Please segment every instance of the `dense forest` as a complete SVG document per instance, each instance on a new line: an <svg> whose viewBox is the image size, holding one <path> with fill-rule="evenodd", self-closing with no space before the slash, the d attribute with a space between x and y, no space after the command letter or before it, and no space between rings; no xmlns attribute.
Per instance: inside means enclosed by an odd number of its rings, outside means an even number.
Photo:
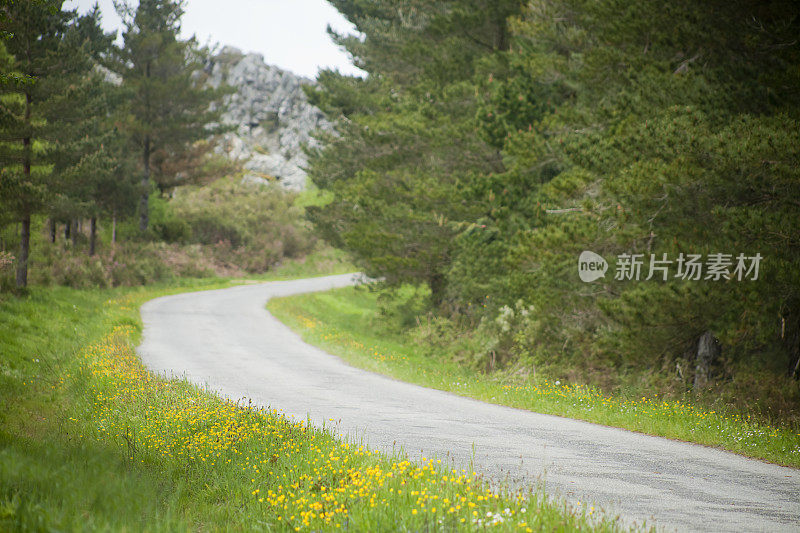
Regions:
<svg viewBox="0 0 800 533"><path fill-rule="evenodd" d="M320 88L310 90L313 101L338 121L339 136L326 137L326 147L314 154L310 175L318 186L335 194L333 202L311 213L317 228L395 296L386 303L386 316L429 314L417 330L438 351L446 350L482 369L559 374L606 388L634 384L647 391L711 391L743 404L758 396L779 413L797 412L800 350L800 13L794 1L641 2L568 0L506 1L383 1L339 0L332 2L356 27L360 35L333 35L368 75L361 79L329 71L319 74ZM605 276L586 284L578 277L578 259L583 250L597 253L611 263ZM428 290L409 293L398 288L422 282Z"/></svg>
<svg viewBox="0 0 800 533"><path fill-rule="evenodd" d="M745 405L757 396L772 416L795 418L800 409L800 17L796 2L747 0L698 2L550 0L335 0L331 2L358 30L351 36L329 32L367 75L351 76L324 70L306 94L336 125L336 132L319 132L320 147L309 149L311 179L327 200L306 209L317 235L311 235L289 193L221 181L173 199L175 188L212 181L231 172L230 163L214 157L209 139L226 129L219 125L220 103L230 88L211 89L202 77L209 50L179 37L182 2L142 0L136 8L119 5L125 26L121 46L101 30L99 10L80 16L58 0L2 1L0 12L0 267L4 289L27 286L31 236L44 235L35 282L113 285L147 282L179 263L187 274L208 273L199 247L211 247L219 262L263 273L282 258L311 251L318 236L347 253L366 274L380 280L384 316L430 348L482 371L524 375L539 372L607 389L682 394L688 391ZM603 269L587 283L579 276L580 257L594 257L591 267ZM86 251L76 250L86 234Z"/></svg>
<svg viewBox="0 0 800 533"><path fill-rule="evenodd" d="M97 7L85 15L64 8L63 0L3 0L0 4L0 252L0 291L24 291L31 271L33 284L57 283L79 287L137 285L181 275L197 276L265 272L286 257L301 256L312 249L316 241L301 221L302 209L293 208L293 196L276 188L270 191L223 177L238 175L236 165L212 150L214 136L231 129L220 124L223 97L233 90L229 87L212 88L206 77L212 50L180 35L184 3L168 0L143 0L134 6L123 2L116 7L124 26L120 41L100 28L102 14ZM186 189L173 202L177 188Z"/></svg>

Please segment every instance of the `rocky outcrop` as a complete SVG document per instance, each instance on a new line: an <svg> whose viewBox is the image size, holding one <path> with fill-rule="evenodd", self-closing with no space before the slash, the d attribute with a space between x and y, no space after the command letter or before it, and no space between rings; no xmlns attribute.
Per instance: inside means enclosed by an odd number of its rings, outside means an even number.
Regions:
<svg viewBox="0 0 800 533"><path fill-rule="evenodd" d="M244 54L233 47L226 47L213 58L208 68L209 83L216 88L224 83L235 88L236 92L226 97L223 123L234 126L235 130L224 135L218 144L216 150L242 165L246 172L245 180L262 183L276 180L287 188L299 190L305 188L307 159L303 149L304 145L315 146L316 142L310 135L317 129L332 131L332 126L324 117L322 112L308 102L301 86L315 82L267 64L261 54Z"/></svg>

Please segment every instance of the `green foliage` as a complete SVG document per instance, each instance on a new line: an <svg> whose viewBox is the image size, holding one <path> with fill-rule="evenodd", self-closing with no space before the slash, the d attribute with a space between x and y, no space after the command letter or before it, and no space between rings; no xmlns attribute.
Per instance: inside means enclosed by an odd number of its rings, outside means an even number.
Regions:
<svg viewBox="0 0 800 533"><path fill-rule="evenodd" d="M320 89L309 91L311 100L339 121L339 136L326 136L327 148L313 154L309 175L320 188L334 193L332 202L309 211L311 218L326 239L348 251L365 271L393 286L423 280L429 285L434 303L440 306L445 295L447 272L455 233L450 222L474 217L474 207L460 200L463 180L477 173L489 173L500 164L498 154L479 138L471 118L476 110L476 94L470 81L481 59L507 47L505 17L522 9L522 2L444 2L423 0L409 3L399 11L393 2L334 1L334 5L351 20L363 37L334 36L353 55L355 63L370 74L366 79L348 77L328 71L319 75Z"/></svg>
<svg viewBox="0 0 800 533"><path fill-rule="evenodd" d="M109 158L101 147L106 135L98 131L97 125L107 113L105 84L93 69L95 60L109 49L112 37L105 35L99 27L99 13L96 9L87 15L78 17L74 11L63 11L61 0L36 0L28 2L4 2L0 8L0 31L4 44L0 59L4 80L0 92L0 160L3 164L0 180L0 191L6 219L11 213L22 225L16 284L23 288L27 283L31 214L57 210L59 206L75 210L79 201L87 201L98 180L109 173Z"/></svg>
<svg viewBox="0 0 800 533"><path fill-rule="evenodd" d="M555 351L578 367L588 360L625 371L693 355L695 340L709 329L723 342L725 356L718 377L726 380L746 361L748 368L769 367L774 374L784 372L797 358L797 347L785 343L797 315L797 237L787 228L798 227L798 178L797 97L782 85L797 73L797 47L777 47L797 19L787 4L775 1L762 9L746 2L717 6L678 3L663 11L643 2L625 9L597 3L542 1L513 23L513 47L505 56L507 66L482 84L485 95L478 118L487 140L503 148L508 172L476 182L471 191L487 210L485 224L467 226L459 236L449 281L453 295L475 303L486 294L506 305L521 297L538 308L542 328L514 350L519 357L531 352L541 359ZM761 253L766 259L758 282L617 282L609 278L590 287L578 281L574 267L579 253L588 248L608 257L624 253L667 254L674 259L681 253ZM756 34L744 21L756 19L766 30Z"/></svg>
<svg viewBox="0 0 800 533"><path fill-rule="evenodd" d="M221 179L206 187L187 190L172 201L169 206L174 215L175 225L180 225L181 241L213 247L215 257L221 262L237 266L248 272L261 273L268 271L286 259L298 258L310 252L314 247L316 241L303 219L303 209L293 205L295 195L276 186L265 187L257 184L238 183L231 179Z"/></svg>
<svg viewBox="0 0 800 533"><path fill-rule="evenodd" d="M14 271L14 258L12 254L6 252L0 251L0 293L9 292L15 287Z"/></svg>
<svg viewBox="0 0 800 533"><path fill-rule="evenodd" d="M177 214L171 202L155 192L151 194L149 202L150 216L150 229L153 239L158 240L162 240L169 243L187 242L191 235L191 230L188 223ZM130 236L135 236L137 231L133 228L129 227Z"/></svg>
<svg viewBox="0 0 800 533"><path fill-rule="evenodd" d="M377 299L378 307L378 314L388 328L398 332L414 327L420 319L424 315L430 310L430 291L426 286L405 285L398 287L392 287L380 292Z"/></svg>
<svg viewBox="0 0 800 533"><path fill-rule="evenodd" d="M33 257L31 272L31 282L42 286L55 285L86 289L91 288L105 288L123 286L140 286L173 280L177 277L208 277L214 274L213 266L200 250L185 250L162 243L136 242L129 242L120 246L100 248L94 256L90 256L83 251L60 245L47 243L40 245L37 255Z"/></svg>
<svg viewBox="0 0 800 533"><path fill-rule="evenodd" d="M723 346L709 386L722 395L751 372L782 384L786 375L800 376L800 214L799 97L800 17L794 2L609 2L582 0L541 0L523 4L464 1L404 3L402 11L390 2L334 2L362 33L364 38L337 36L369 75L364 80L323 72L320 89L310 95L329 114L340 117L339 137L327 139L326 149L312 159L311 176L321 189L335 194L331 203L310 212L321 235L352 253L358 265L390 285L427 282L441 315L424 320L434 346L444 337L461 346L457 331L475 327L486 343L473 347L473 360L488 368L487 355L494 354L494 367L558 368L573 379L613 389L639 378L653 388L675 392L691 389L698 337L710 330ZM614 257L624 253L677 259L680 254L759 254L764 257L758 281L719 280L615 281ZM577 257L586 249L612 260L606 277L589 285L578 280ZM785 414L798 412L797 393L786 392L776 403ZM519 320L518 306L535 309L535 319ZM506 331L500 326L510 309L514 315Z"/></svg>
<svg viewBox="0 0 800 533"><path fill-rule="evenodd" d="M798 275L798 240L788 228L798 227L800 210L789 201L800 192L797 126L797 96L783 84L797 73L797 47L778 47L797 18L787 3L774 2L760 9L746 2L718 6L677 3L662 11L643 2L620 11L608 5L585 2L539 2L515 24L514 50L508 53L506 78L487 84L485 135L503 147L510 170L480 190L491 211L487 232L495 228L504 234L503 244L482 245L466 233L460 237L465 248L451 271L472 298L477 281L502 302L521 295L542 311L546 335L528 340L531 347L553 352L563 343L571 346L562 356L580 361L589 355L620 368L642 366L692 353L694 340L711 329L723 342L728 372L745 359L751 368L765 365L780 374L797 358L797 346L782 346L780 321L795 327ZM583 248L603 254L640 253L677 257L679 253L760 253L766 258L759 282L714 282L622 283L608 279L592 291L575 277L574 263ZM480 274L473 257L502 256L508 275ZM542 209L581 208L576 213L546 215ZM746 20L757 19L766 31L756 33Z"/></svg>
<svg viewBox="0 0 800 533"><path fill-rule="evenodd" d="M29 261L34 281L82 287L139 284L188 275L263 273L287 259L299 259L316 245L302 219L302 206L291 207L292 197L272 188L269 192L253 188L212 186L207 192L192 191L170 206L177 186L208 183L237 171L227 158L211 155L210 135L220 131L218 101L230 88L208 89L206 65L208 50L179 37L182 1L146 0L133 7L119 2L116 6L125 21L124 48L113 49L113 36L102 33L98 7L81 17L55 0L37 0L29 2L4 2L0 7L0 163L0 249L20 248L13 258L17 266L17 284L26 285ZM139 229L131 220L139 203ZM43 249L31 251L31 239ZM59 243L63 223L65 239ZM7 291L4 270L2 288ZM88 245L88 257L81 249ZM50 217L43 229L44 216Z"/></svg>
<svg viewBox="0 0 800 533"><path fill-rule="evenodd" d="M180 21L184 11L182 2L170 0L142 0L136 8L126 3L115 4L125 26L123 33L124 45L117 53L115 68L122 77L123 88L128 96L127 116L122 128L141 156L140 202L139 209L141 231L145 231L149 224L148 203L152 178L162 193L186 182L202 164L203 157L208 153L208 146L196 143L223 128L218 126L221 109L212 110L214 104L228 91L224 88L213 89L204 85L203 65L209 51L200 47L194 39L179 40Z"/></svg>
<svg viewBox="0 0 800 533"><path fill-rule="evenodd" d="M44 285L63 285L78 288L146 285L182 277L233 276L271 272L284 263L303 262L307 255L315 255L311 260L320 263L309 267L308 274L323 274L330 270L345 271L355 270L338 254L334 254L315 239L303 218L303 209L292 205L295 195L278 187L272 188L243 184L233 179L223 179L205 187L186 187L175 200L169 201L155 193L151 199L152 222L147 238L142 239L135 220L128 220L117 226L117 243L110 242L111 226L101 224L95 255L88 255L85 249L88 239L84 231L73 228L73 240L62 240L58 234L55 243L49 242L48 225L39 217L34 218L33 229L34 252L31 257L31 282ZM0 234L5 245L14 245L16 237L8 230ZM12 260L11 254L4 254L4 265ZM298 264L297 272L307 271Z"/></svg>

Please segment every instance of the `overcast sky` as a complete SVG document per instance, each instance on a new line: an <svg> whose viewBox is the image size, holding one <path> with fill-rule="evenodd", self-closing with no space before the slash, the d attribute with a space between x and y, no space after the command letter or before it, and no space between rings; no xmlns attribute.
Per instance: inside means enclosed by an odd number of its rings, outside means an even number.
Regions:
<svg viewBox="0 0 800 533"><path fill-rule="evenodd" d="M263 54L266 62L314 79L319 68L337 68L344 73L355 73L359 72L351 63L347 54L338 48L330 39L325 30L328 23L338 32L352 32L353 28L326 0L188 0L185 5L185 13L182 20L182 30L184 38L195 34L202 44L217 43L234 46L246 52L257 52ZM71 9L77 8L81 13L88 11L95 3L99 4L103 19L103 26L106 31L120 30L121 22L113 7L113 0L66 0L65 7ZM131 0L132 5L138 4L138 0Z"/></svg>

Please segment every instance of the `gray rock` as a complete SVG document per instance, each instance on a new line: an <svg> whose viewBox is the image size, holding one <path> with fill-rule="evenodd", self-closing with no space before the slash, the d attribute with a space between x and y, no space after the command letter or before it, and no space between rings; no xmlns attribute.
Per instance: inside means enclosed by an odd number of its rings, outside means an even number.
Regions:
<svg viewBox="0 0 800 533"><path fill-rule="evenodd" d="M234 87L237 91L226 98L222 122L234 126L235 130L222 136L217 145L216 151L241 164L248 173L245 179L250 182L268 181L273 178L289 189L300 190L305 188L307 159L302 147L318 144L310 135L316 130L332 131L333 127L320 110L308 102L302 87L315 82L266 63L261 54L244 54L234 47L226 46L212 60L205 70L209 73L208 83L215 88L224 83Z"/></svg>
<svg viewBox="0 0 800 533"><path fill-rule="evenodd" d="M99 64L94 64L94 70L102 76L104 81L118 87L122 85L122 77L118 74Z"/></svg>

